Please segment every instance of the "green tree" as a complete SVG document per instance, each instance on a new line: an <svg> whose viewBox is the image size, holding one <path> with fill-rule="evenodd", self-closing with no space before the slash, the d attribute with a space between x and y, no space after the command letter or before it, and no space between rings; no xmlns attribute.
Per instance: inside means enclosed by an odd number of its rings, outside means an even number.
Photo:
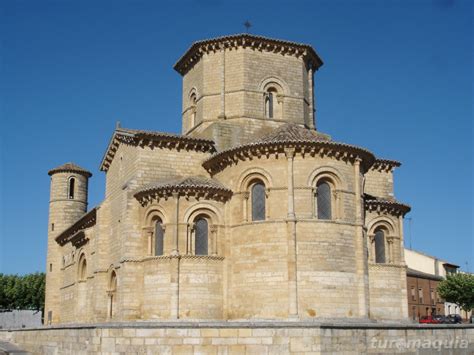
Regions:
<svg viewBox="0 0 474 355"><path fill-rule="evenodd" d="M470 274L460 273L456 273L458 274L448 275L446 279L440 282L437 289L441 297L445 299L445 301L454 303L460 306L464 311L468 312L474 308L474 275Z"/></svg>
<svg viewBox="0 0 474 355"><path fill-rule="evenodd" d="M35 273L22 276L14 275L6 275L0 273L0 309L31 309L43 311L44 307L45 285L45 273Z"/></svg>

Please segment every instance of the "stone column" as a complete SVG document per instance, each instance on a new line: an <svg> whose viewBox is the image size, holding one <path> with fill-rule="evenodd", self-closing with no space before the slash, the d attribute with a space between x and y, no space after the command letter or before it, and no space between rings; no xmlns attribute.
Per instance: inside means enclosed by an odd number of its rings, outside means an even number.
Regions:
<svg viewBox="0 0 474 355"><path fill-rule="evenodd" d="M393 248L394 238L393 236L389 236L387 237L388 255L388 263L390 263L390 264L394 263L394 255Z"/></svg>
<svg viewBox="0 0 474 355"><path fill-rule="evenodd" d="M194 228L194 224L189 224L188 222L187 226L186 237L186 252L185 250L186 255L190 255L191 253L191 245L192 235Z"/></svg>
<svg viewBox="0 0 474 355"><path fill-rule="evenodd" d="M179 318L179 272L180 265L179 248L179 195L176 191L172 195L176 202L175 218L174 220L175 224L174 233L173 249L171 252L172 257L171 262L171 276L170 289L171 293L170 302L170 314L171 318L175 319Z"/></svg>
<svg viewBox="0 0 474 355"><path fill-rule="evenodd" d="M362 317L368 317L369 301L368 268L366 256L367 246L364 237L364 222L362 216L362 196L360 175L361 171L360 167L361 159L357 157L354 163L354 188L355 196L354 200L356 217L355 218L356 229L355 242L356 269L358 284L359 316Z"/></svg>
<svg viewBox="0 0 474 355"><path fill-rule="evenodd" d="M143 230L147 238L147 254L148 256L152 256L153 252L152 244L153 240L153 233L154 235L153 228L151 227L144 227Z"/></svg>
<svg viewBox="0 0 474 355"><path fill-rule="evenodd" d="M242 193L243 209L243 220L244 222L248 222L248 200L250 195L248 191L246 191Z"/></svg>
<svg viewBox="0 0 474 355"><path fill-rule="evenodd" d="M171 254L174 255L179 255L179 195L177 192L173 192L172 195L176 202L175 209L175 225L173 247Z"/></svg>
<svg viewBox="0 0 474 355"><path fill-rule="evenodd" d="M287 218L288 236L287 240L288 244L288 281L289 303L289 318L298 318L298 304L297 281L297 244L296 223L296 219L294 205L294 172L293 167L295 152L295 148L286 148L285 153L287 160L288 193L288 209Z"/></svg>
<svg viewBox="0 0 474 355"><path fill-rule="evenodd" d="M210 226L211 241L213 246L212 247L212 254L210 255L217 256L217 226L213 225Z"/></svg>
<svg viewBox="0 0 474 355"><path fill-rule="evenodd" d="M375 241L375 234L370 234L369 236L368 234L369 242L370 242L369 244L370 250L369 255L369 259L373 264L375 261L375 249L374 245Z"/></svg>

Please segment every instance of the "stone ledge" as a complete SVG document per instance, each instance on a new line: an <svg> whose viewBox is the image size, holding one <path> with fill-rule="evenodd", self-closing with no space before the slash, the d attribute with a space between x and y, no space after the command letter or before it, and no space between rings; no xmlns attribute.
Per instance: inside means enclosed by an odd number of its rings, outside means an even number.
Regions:
<svg viewBox="0 0 474 355"><path fill-rule="evenodd" d="M375 322L355 320L349 320L338 322L322 321L276 321L270 320L248 321L186 321L178 320L176 321L145 321L123 322L94 323L86 324L65 324L40 327L0 330L0 332L19 331L54 330L69 329L101 329L116 328L120 329L125 328L143 328L145 329L156 328L198 329L203 328L228 329L243 328L288 328L351 329L396 329L400 330L437 329L474 329L474 324L429 324L385 322Z"/></svg>

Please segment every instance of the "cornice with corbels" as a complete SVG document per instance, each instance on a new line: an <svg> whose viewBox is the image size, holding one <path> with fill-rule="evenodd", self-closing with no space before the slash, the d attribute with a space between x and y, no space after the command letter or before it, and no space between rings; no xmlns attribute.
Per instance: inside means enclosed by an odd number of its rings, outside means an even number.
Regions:
<svg viewBox="0 0 474 355"><path fill-rule="evenodd" d="M383 159L375 159L374 163L373 164L370 169L370 170L382 172L393 172L394 169L401 166L401 163L397 161L393 160Z"/></svg>
<svg viewBox="0 0 474 355"><path fill-rule="evenodd" d="M83 245L89 240L86 237L79 234L80 232L95 225L97 217L97 207L91 210L84 215L77 221L65 230L58 235L54 240L61 246L65 246L68 242L72 242L77 248Z"/></svg>
<svg viewBox="0 0 474 355"><path fill-rule="evenodd" d="M369 169L375 159L373 155L365 149L345 144L326 141L289 141L285 142L266 142L252 143L220 152L203 162L203 166L212 176L228 167L236 164L240 161L244 161L263 158L269 158L273 156L277 159L279 154L293 154L287 152L289 147L294 149L295 154L300 154L303 158L307 155L312 156L329 157L347 162L355 163L359 158L365 170Z"/></svg>
<svg viewBox="0 0 474 355"><path fill-rule="evenodd" d="M230 50L240 48L251 48L258 51L294 56L298 58L303 58L311 69L317 70L323 63L312 47L308 45L247 34L236 34L238 35L227 36L201 41L194 43L176 63L173 68L182 75L185 75L201 58L204 54L215 53L225 50Z"/></svg>
<svg viewBox="0 0 474 355"><path fill-rule="evenodd" d="M122 144L143 147L148 147L152 149L158 148L162 148L178 150L189 150L201 152L207 152L212 153L216 152L214 142L209 140L189 137L160 132L146 131L142 131L120 128L115 131L104 156L101 165L100 170L105 171L109 169L110 165L114 158L120 144Z"/></svg>
<svg viewBox="0 0 474 355"><path fill-rule="evenodd" d="M385 214L393 215L397 217L401 216L405 216L411 209L411 207L407 205L394 200L372 199L374 200L365 200L365 207L366 211L370 212L374 212L380 215Z"/></svg>
<svg viewBox="0 0 474 355"><path fill-rule="evenodd" d="M139 192L134 195L141 205L143 207L155 202L158 202L162 199L167 200L171 197L177 198L178 197L183 197L188 200L192 197L199 201L200 199L207 200L214 200L220 202L227 202L232 196L232 192L231 190L208 187L191 186L189 187L178 186L176 187L169 187L153 189Z"/></svg>

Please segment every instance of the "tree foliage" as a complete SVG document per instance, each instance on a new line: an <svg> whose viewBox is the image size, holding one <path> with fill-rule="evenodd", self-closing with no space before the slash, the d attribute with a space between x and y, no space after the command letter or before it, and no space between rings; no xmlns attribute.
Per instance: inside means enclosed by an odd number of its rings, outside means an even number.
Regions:
<svg viewBox="0 0 474 355"><path fill-rule="evenodd" d="M45 287L45 273L33 273L22 276L14 275L7 275L0 273L0 309L26 309L39 310L43 311L44 307Z"/></svg>
<svg viewBox="0 0 474 355"><path fill-rule="evenodd" d="M445 299L447 302L451 302L456 304L460 306L464 311L468 312L474 308L474 275L470 274L460 273L456 273L458 274L448 275L446 279L440 282L438 286L438 291L441 297Z"/></svg>

